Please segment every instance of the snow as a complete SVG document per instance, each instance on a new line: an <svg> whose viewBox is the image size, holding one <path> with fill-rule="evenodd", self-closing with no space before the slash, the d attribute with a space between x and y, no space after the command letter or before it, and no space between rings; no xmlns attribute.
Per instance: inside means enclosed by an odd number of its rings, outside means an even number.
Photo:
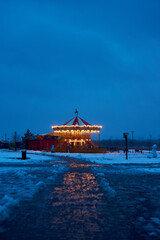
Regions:
<svg viewBox="0 0 160 240"><path fill-rule="evenodd" d="M14 199L13 198L6 195L1 199L0 212L0 220L3 221L7 218L9 217L9 212L10 208L16 205L18 201Z"/></svg>
<svg viewBox="0 0 160 240"><path fill-rule="evenodd" d="M148 159L147 156L148 156L148 152L142 153L129 153L128 156L128 160L126 160L126 155L123 153L113 152L115 153L106 153L98 154L100 153L95 154L85 153L82 154L78 153L56 153L53 155L60 156L69 157L83 159L94 163L101 164L141 164L151 164L156 163L154 164L160 163L160 152L158 152L158 154L157 158L152 158Z"/></svg>
<svg viewBox="0 0 160 240"><path fill-rule="evenodd" d="M153 223L158 224L156 225L160 225L160 218L154 217L151 218L151 219Z"/></svg>
<svg viewBox="0 0 160 240"><path fill-rule="evenodd" d="M151 158L156 158L157 156L157 150L156 152L157 148L157 145L155 143L152 147L152 149L151 153L148 153L150 154L146 157Z"/></svg>
<svg viewBox="0 0 160 240"><path fill-rule="evenodd" d="M1 149L0 152L0 164L3 163L13 163L22 164L22 165L27 163L28 164L34 164L36 159L36 163L39 162L51 160L52 155L48 155L48 156L46 159L47 154L43 155L42 152L27 151L27 158L30 158L25 160L18 158L21 158L22 154L21 155L22 150L18 151L14 151L3 149Z"/></svg>
<svg viewBox="0 0 160 240"><path fill-rule="evenodd" d="M100 180L100 184L105 191L104 191L108 196L113 198L114 197L116 196L116 191L109 185L109 181L108 183L106 179L104 178L106 177L102 177Z"/></svg>
<svg viewBox="0 0 160 240"><path fill-rule="evenodd" d="M14 208L19 205L21 201L31 200L35 194L46 189L55 179L58 174L66 170L67 166L60 157L68 157L75 161L81 159L87 162L90 162L91 167L97 178L100 186L108 198L115 201L120 191L125 192L125 187L127 187L131 175L134 176L138 174L144 174L148 176L147 174L151 175L153 174L156 178L160 172L160 152L157 152L157 158L147 158L148 152L140 153L134 153L132 152L128 154L128 160L125 159L125 154L116 152L116 153L91 154L71 153L54 153L35 151L27 151L27 155L30 159L25 160L17 159L21 157L21 151L16 152L7 150L0 150L0 223L8 219ZM137 220L137 228L141 230L143 224L143 230L152 236L157 235L160 230L160 221L159 214L156 212L149 216L144 215L146 214L141 214ZM123 184L127 186L120 185L116 182L114 185L109 176L113 176L111 173L116 173L114 176L121 178L122 174L125 176ZM152 191L156 193L159 192L159 185L154 184ZM139 200L142 204L147 201L146 198L140 197ZM156 198L154 205L159 206ZM121 194L121 198L125 195ZM158 207L154 208L158 210ZM4 229L0 229L1 232Z"/></svg>
<svg viewBox="0 0 160 240"><path fill-rule="evenodd" d="M128 160L126 160L126 156L124 152L104 153L101 154L97 153L67 153L52 153L48 152L32 151L27 152L31 154L35 154L38 156L46 156L50 157L54 156L69 157L73 159L73 160L80 159L91 162L91 163L95 164L117 166L117 168L109 171L124 172L130 174L141 173L145 172L147 174L159 174L160 172L160 152L157 151L157 158L148 158L148 151L144 151L143 153L135 153L132 151L128 153ZM95 171L97 171L96 169L95 167ZM99 173L102 174L104 173Z"/></svg>
<svg viewBox="0 0 160 240"><path fill-rule="evenodd" d="M17 159L21 157L21 151L16 152L7 150L0 150L0 222L5 221L10 215L12 209L19 205L21 200L30 200L36 193L41 191L46 188L48 184L54 180L56 174L64 170L64 166L60 163L53 165L53 161L55 163L57 162L57 158L40 154L28 153L27 155L30 159L25 160Z"/></svg>

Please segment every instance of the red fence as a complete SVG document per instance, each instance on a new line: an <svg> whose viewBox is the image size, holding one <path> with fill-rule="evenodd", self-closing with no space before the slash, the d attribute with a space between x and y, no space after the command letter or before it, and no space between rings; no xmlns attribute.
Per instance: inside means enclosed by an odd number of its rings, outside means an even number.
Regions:
<svg viewBox="0 0 160 240"><path fill-rule="evenodd" d="M29 141L28 145L28 149L33 150L38 150L42 151L40 150L50 151L53 144L55 146L57 145L57 141L55 140L48 140L44 139L42 140L33 140Z"/></svg>

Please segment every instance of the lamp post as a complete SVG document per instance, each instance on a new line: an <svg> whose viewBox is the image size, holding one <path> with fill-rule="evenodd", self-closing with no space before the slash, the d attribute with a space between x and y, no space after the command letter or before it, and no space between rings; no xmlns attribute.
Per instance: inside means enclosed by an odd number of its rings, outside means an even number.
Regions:
<svg viewBox="0 0 160 240"><path fill-rule="evenodd" d="M128 159L128 137L129 133L123 133L123 138L125 138L126 146L126 159Z"/></svg>

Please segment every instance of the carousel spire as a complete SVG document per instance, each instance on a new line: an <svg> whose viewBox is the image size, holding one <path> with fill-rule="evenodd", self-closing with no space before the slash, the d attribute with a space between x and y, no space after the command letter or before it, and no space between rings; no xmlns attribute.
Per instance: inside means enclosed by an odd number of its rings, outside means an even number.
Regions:
<svg viewBox="0 0 160 240"><path fill-rule="evenodd" d="M78 115L78 110L76 108L75 113L77 117Z"/></svg>

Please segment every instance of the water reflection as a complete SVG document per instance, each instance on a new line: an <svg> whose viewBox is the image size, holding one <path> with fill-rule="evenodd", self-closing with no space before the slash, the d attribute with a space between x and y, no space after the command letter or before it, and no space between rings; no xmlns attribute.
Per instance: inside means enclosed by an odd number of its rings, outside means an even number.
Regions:
<svg viewBox="0 0 160 240"><path fill-rule="evenodd" d="M85 168L83 167L87 168L91 166L91 164L86 164L88 163L82 164L84 163L78 163L78 164L75 162L71 163L68 165L73 168L77 168L81 167Z"/></svg>
<svg viewBox="0 0 160 240"><path fill-rule="evenodd" d="M101 201L103 194L99 190L98 183L93 174L89 172L70 172L65 174L63 179L62 186L55 188L52 193L51 204L53 208L54 206L55 211L54 216L52 214L52 228L56 229L58 238L60 239L64 237L63 234L65 234L65 239L93 239L97 234L101 232L100 227L103 221L101 207Z"/></svg>
<svg viewBox="0 0 160 240"><path fill-rule="evenodd" d="M94 163L90 164L84 163L80 163L72 162L74 163L70 163L69 166L69 167L76 168L82 167L83 168L87 168L92 166L97 167L104 167L104 165L100 164L96 164Z"/></svg>

